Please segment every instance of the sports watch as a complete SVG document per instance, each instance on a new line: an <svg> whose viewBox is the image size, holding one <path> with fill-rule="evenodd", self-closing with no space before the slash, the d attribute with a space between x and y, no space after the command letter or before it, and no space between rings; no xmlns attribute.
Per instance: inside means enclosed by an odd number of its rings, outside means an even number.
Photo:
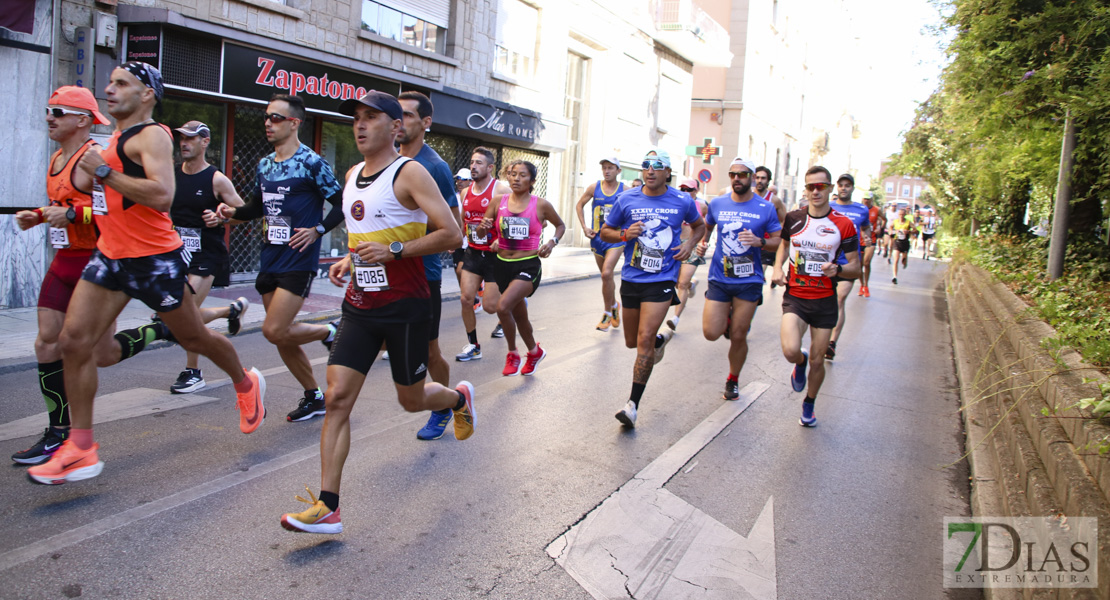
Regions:
<svg viewBox="0 0 1110 600"><path fill-rule="evenodd" d="M318 235L322 237L326 233L326 229L322 223L315 225L315 230L318 234Z"/></svg>
<svg viewBox="0 0 1110 600"><path fill-rule="evenodd" d="M402 242L398 241L394 241L389 244L389 250L393 255L395 260L401 260L404 246Z"/></svg>
<svg viewBox="0 0 1110 600"><path fill-rule="evenodd" d="M95 176L102 180L106 179L108 177L112 174L113 170L110 166L106 164L102 164L95 169Z"/></svg>
<svg viewBox="0 0 1110 600"><path fill-rule="evenodd" d="M65 214L66 219L71 223L74 223L76 220L76 212L73 206L69 206Z"/></svg>

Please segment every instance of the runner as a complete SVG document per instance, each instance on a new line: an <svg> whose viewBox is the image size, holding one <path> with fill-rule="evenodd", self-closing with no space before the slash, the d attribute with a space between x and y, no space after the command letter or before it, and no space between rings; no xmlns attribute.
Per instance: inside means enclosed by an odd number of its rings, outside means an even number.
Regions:
<svg viewBox="0 0 1110 600"><path fill-rule="evenodd" d="M874 203L872 192L865 192L863 200L864 206L868 208L870 228L872 233L871 242L863 250L861 285L858 295L870 298L869 282L871 273L871 262L876 249L876 245L884 243L886 222L881 210Z"/></svg>
<svg viewBox="0 0 1110 600"><path fill-rule="evenodd" d="M131 62L112 70L105 92L110 113L116 118L116 129L106 150L86 149L77 166L92 182L92 210L100 234L95 251L75 288L59 340L65 366L65 387L72 424L70 435L47 463L29 468L28 475L37 483L56 484L96 477L103 467L92 432L93 403L98 384L94 349L132 297L156 311L183 348L203 354L230 375L236 389L241 432L253 433L264 419L265 380L256 369L245 372L230 341L205 327L186 282L187 255L167 213L174 197L173 140L169 128L153 121L151 114L164 95L160 71L145 63ZM141 336L121 341L119 361L138 353L150 340ZM163 328L158 323L146 328Z"/></svg>
<svg viewBox="0 0 1110 600"><path fill-rule="evenodd" d="M910 238L915 229L914 221L907 215L907 209L901 208L897 210L897 216L889 226L894 239L892 255L893 263L893 272L892 283L896 285L900 263L903 268L908 268L908 255L910 251Z"/></svg>
<svg viewBox="0 0 1110 600"><path fill-rule="evenodd" d="M400 94L398 98L403 111L402 132L399 138L399 151L402 156L413 159L428 171L449 208L457 228L461 231L462 226L457 193L450 168L437 152L425 143L425 133L433 125L434 107L427 95L414 91L407 91ZM429 290L430 315L427 370L432 380L444 386L448 386L450 375L450 365L443 357L438 341L442 309L441 293L443 265L439 253L425 254L423 259ZM432 412L426 425L418 431L417 438L421 440L432 440L441 438L453 414L450 408Z"/></svg>
<svg viewBox="0 0 1110 600"><path fill-rule="evenodd" d="M767 166L760 166L755 169L754 181L756 194L766 201L772 203L777 213L780 224L780 228L787 211L785 204L779 199L775 187L770 183L773 179L772 171ZM761 259L763 275L763 280L767 280L766 273L767 267L773 267L775 258L775 250L770 248L761 252ZM775 288L777 284L772 281L770 285L771 289Z"/></svg>
<svg viewBox="0 0 1110 600"><path fill-rule="evenodd" d="M260 160L252 196L245 206L238 208L225 204L218 206L218 216L238 223L263 217L260 269L254 287L261 296L266 313L262 328L265 338L276 346L283 362L305 392L297 407L286 415L289 422L302 422L324 413L325 403L308 358L301 346L318 340L329 346L336 332L336 324L320 325L295 322L319 270L320 238L343 221L341 187L328 163L298 139L298 129L306 115L303 98L275 93L267 107L264 121L267 139L274 148L274 152ZM329 214L322 220L324 202L333 204Z"/></svg>
<svg viewBox="0 0 1110 600"><path fill-rule="evenodd" d="M546 357L546 353L534 339L526 299L534 294L540 283L542 272L540 258L547 258L565 231L565 225L550 203L532 194L537 174L535 165L522 159L508 164L505 170L513 193L503 195L497 203L491 203L477 231L479 237L485 237L490 229L497 230L495 278L500 297L498 315L505 337L508 349L503 376L533 375L539 362ZM524 367L516 346L516 335L518 331L528 350ZM554 237L541 246L540 242L546 222L555 225Z"/></svg>
<svg viewBox="0 0 1110 600"><path fill-rule="evenodd" d="M481 359L482 355L476 332L475 302L481 282L495 283L496 254L491 248L495 231L482 236L478 234L478 229L493 198L511 193L510 186L494 178L495 158L494 152L484 147L477 147L472 154L470 168L472 183L468 189L462 207L462 216L466 227L467 247L463 254L460 296L463 323L469 340L455 359L461 362ZM499 297L497 286L486 286L482 307L489 315L498 313ZM499 323L490 337L503 337L503 328Z"/></svg>
<svg viewBox="0 0 1110 600"><path fill-rule="evenodd" d="M708 206L705 237L697 246L697 255L704 256L715 227L719 226L713 258L709 270L709 280L703 316L703 333L707 340L716 341L730 328L728 357L729 373L725 383L723 398L730 401L738 398L738 376L744 365L748 351L746 336L757 307L761 304L764 275L761 263L763 254L777 248L781 240L781 229L776 206L752 192L754 162L737 157L728 168L732 191L712 200Z"/></svg>
<svg viewBox="0 0 1110 600"><path fill-rule="evenodd" d="M680 302L675 308L674 316L664 322L670 330L676 331L688 299L696 290L698 281L693 279L698 266L706 263L703 256L693 252L690 257L680 265L677 287L677 294ZM700 215L704 218L706 213L706 205L699 200L697 196L699 187L696 179L686 178L679 184L679 190L688 194L697 207ZM683 222L681 241L686 242L690 236L690 226Z"/></svg>
<svg viewBox="0 0 1110 600"><path fill-rule="evenodd" d="M887 259L888 264L891 264L891 254L894 248L894 240L895 236L891 226L898 217L898 208L894 202L890 202L885 208L884 217L886 228L884 255Z"/></svg>
<svg viewBox="0 0 1110 600"><path fill-rule="evenodd" d="M365 160L348 170L342 204L347 224L350 254L329 268L329 278L336 286L347 286L338 333L333 342L327 368L327 409L321 434L321 490L319 500L309 491L308 510L282 515L280 525L290 531L333 534L342 532L339 497L342 472L351 444L350 414L383 341L391 352L390 366L399 403L407 411L454 409L456 439L466 440L474 431L474 387L464 380L453 390L435 382L425 383L431 309L430 295L421 257L459 247L463 237L433 178L417 162L398 154L392 145L402 131L403 111L396 97L372 90L358 100L347 100L340 105L339 112L353 116L354 141ZM348 285L347 273L354 274Z"/></svg>
<svg viewBox="0 0 1110 600"><path fill-rule="evenodd" d="M854 191L854 177L846 173L840 176L837 181L837 195L836 202L831 205L835 211L849 218L852 222L858 235L860 247L866 251L871 245L871 238L870 211L864 204L852 202L851 198ZM834 286L837 294L838 310L838 319L827 348L824 355L827 360L835 360L837 342L843 329L846 318L846 302L855 283L854 279L844 279L834 276ZM847 258L842 254L838 254L836 260L839 265L847 265Z"/></svg>
<svg viewBox="0 0 1110 600"><path fill-rule="evenodd" d="M610 327L620 328L620 306L615 297L614 271L623 250L623 245L604 242L597 236L617 196L625 190L625 186L618 178L621 172L619 160L615 155L600 160L602 179L588 186L576 204L576 215L584 233L590 240L590 246L601 275L603 303L603 316L596 327L597 331L608 331ZM592 227L587 226L584 211L585 205L592 201Z"/></svg>
<svg viewBox="0 0 1110 600"><path fill-rule="evenodd" d="M822 166L813 166L805 174L807 207L787 213L783 230L784 241L777 251L772 277L787 288L783 298L783 315L780 332L782 348L785 358L794 365L790 381L795 392L807 391L799 424L808 427L817 426L814 404L825 375L824 355L833 329L836 325L838 311L833 278L857 278L861 273L856 230L850 219L834 211L828 204L833 185L830 172ZM811 345L808 353L800 348L806 328L810 328ZM835 262L838 252L843 252L847 260L845 266ZM782 270L788 262L788 271Z"/></svg>
<svg viewBox="0 0 1110 600"><path fill-rule="evenodd" d="M654 364L662 360L666 345L675 333L670 330L658 333L670 306L678 303L675 287L680 264L689 257L696 242L704 238L705 223L689 196L667 185L671 178L671 162L669 154L661 149L648 152L642 163L643 186L628 191L618 197L602 229L601 237L606 243L625 242L624 258L627 262L622 268L621 300L626 347L637 349L630 399L615 417L627 428L634 428L639 404ZM684 244L673 244L680 235L683 221L692 224L692 235Z"/></svg>
<svg viewBox="0 0 1110 600"><path fill-rule="evenodd" d="M242 296L224 308L201 308L202 304L213 286L227 286L229 282L230 264L224 237L225 227L215 212L222 200L233 207L243 206L243 202L226 176L206 161L206 152L210 142L211 134L209 127L200 121L189 121L176 130L180 135L179 148L183 163L175 172L175 194L170 213L174 226L190 256L187 281L194 293L193 297L205 324L220 318L228 318L228 332L235 336L240 330L242 316L249 307L248 299ZM191 393L206 387L199 364L199 354L187 352L185 368L170 388L171 393Z"/></svg>
<svg viewBox="0 0 1110 600"><path fill-rule="evenodd" d="M456 196L456 204L460 206L459 213L461 221L461 206L471 183L471 173L469 168L460 168L454 177ZM462 263L465 250L467 246L467 238L464 234L463 242L460 248L455 249L452 253L452 258L453 268L456 274L457 282L461 284ZM462 229L465 231L465 224Z"/></svg>
<svg viewBox="0 0 1110 600"><path fill-rule="evenodd" d="M922 217L922 231L923 251L922 258L929 261L931 255L935 254L935 239L937 224L938 220L934 212L931 211Z"/></svg>

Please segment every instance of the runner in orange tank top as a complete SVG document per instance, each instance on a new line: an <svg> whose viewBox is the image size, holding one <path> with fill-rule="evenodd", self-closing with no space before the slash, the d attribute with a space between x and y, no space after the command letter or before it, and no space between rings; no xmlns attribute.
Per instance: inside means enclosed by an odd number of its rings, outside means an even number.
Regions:
<svg viewBox="0 0 1110 600"><path fill-rule="evenodd" d="M174 194L172 139L162 127L151 127L153 110L163 96L162 76L157 69L145 63L131 62L112 70L105 92L110 114L116 118L116 132L107 152L90 147L78 161L78 170L93 180L93 208L102 236L74 290L70 310L58 340L66 367L64 377L72 425L69 436L47 462L28 470L31 481L52 485L97 477L103 468L92 433L93 402L98 385L97 366L107 366L94 352L94 348L132 297L140 300L159 313L162 321L115 335L119 352L112 363L137 354L151 341L171 332L185 349L203 354L231 376L237 392L241 431L253 432L264 418L263 396L266 384L259 371L244 372L231 342L205 327L185 282L187 263L180 238L169 227L168 211Z"/></svg>

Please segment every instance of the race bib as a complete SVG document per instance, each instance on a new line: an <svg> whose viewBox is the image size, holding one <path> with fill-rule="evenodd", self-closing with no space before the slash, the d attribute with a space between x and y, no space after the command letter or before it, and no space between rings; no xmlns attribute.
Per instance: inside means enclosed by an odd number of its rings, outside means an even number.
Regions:
<svg viewBox="0 0 1110 600"><path fill-rule="evenodd" d="M723 270L726 277L733 278L746 278L754 275L755 271L754 263L750 257L746 256L725 256L723 259Z"/></svg>
<svg viewBox="0 0 1110 600"><path fill-rule="evenodd" d="M903 240L907 239L907 230L896 230L896 238L899 240Z"/></svg>
<svg viewBox="0 0 1110 600"><path fill-rule="evenodd" d="M351 253L355 285L364 291L377 292L388 290L389 286L386 270L383 264L379 263L368 263L364 261L355 253Z"/></svg>
<svg viewBox="0 0 1110 600"><path fill-rule="evenodd" d="M603 226L612 209L612 205L602 205L596 207L595 214L595 226L598 230Z"/></svg>
<svg viewBox="0 0 1110 600"><path fill-rule="evenodd" d="M105 192L102 184L98 180L93 184L92 197L92 204L93 214L98 215L106 215L108 211Z"/></svg>
<svg viewBox="0 0 1110 600"><path fill-rule="evenodd" d="M827 260L827 255L822 253L798 251L795 261L795 265L796 271L808 276L818 277L823 275L821 267Z"/></svg>
<svg viewBox="0 0 1110 600"><path fill-rule="evenodd" d="M290 241L292 233L291 218L283 216L267 216L265 219L265 237L269 244L273 244L277 245L286 244Z"/></svg>
<svg viewBox="0 0 1110 600"><path fill-rule="evenodd" d="M70 242L68 236L68 228L63 228L49 227L49 234L50 242L53 248L58 249L66 248L70 246Z"/></svg>
<svg viewBox="0 0 1110 600"><path fill-rule="evenodd" d="M510 216L501 218L501 233L502 237L509 240L520 241L527 240L529 232L529 219L521 217L516 217Z"/></svg>
<svg viewBox="0 0 1110 600"><path fill-rule="evenodd" d="M634 267L650 273L656 273L661 272L663 267L664 251L661 249L656 249L647 247L641 243L637 243L633 253L630 265Z"/></svg>
<svg viewBox="0 0 1110 600"><path fill-rule="evenodd" d="M201 230L198 228L175 227L184 245L184 248L191 253L198 253L201 249Z"/></svg>
<svg viewBox="0 0 1110 600"><path fill-rule="evenodd" d="M471 243L482 245L484 245L488 243L489 236L487 231L486 235L480 236L478 234L478 224L474 223L466 223L467 233Z"/></svg>

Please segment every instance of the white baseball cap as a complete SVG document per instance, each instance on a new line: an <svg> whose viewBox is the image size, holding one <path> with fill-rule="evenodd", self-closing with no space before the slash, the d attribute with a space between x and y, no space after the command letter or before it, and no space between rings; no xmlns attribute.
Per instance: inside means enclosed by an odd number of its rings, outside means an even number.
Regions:
<svg viewBox="0 0 1110 600"><path fill-rule="evenodd" d="M472 180L472 175L470 169L466 168L461 168L455 175L455 179L466 180Z"/></svg>
<svg viewBox="0 0 1110 600"><path fill-rule="evenodd" d="M608 162L616 166L620 167L620 162L619 158L614 155L603 158L599 161L599 164L603 163Z"/></svg>

